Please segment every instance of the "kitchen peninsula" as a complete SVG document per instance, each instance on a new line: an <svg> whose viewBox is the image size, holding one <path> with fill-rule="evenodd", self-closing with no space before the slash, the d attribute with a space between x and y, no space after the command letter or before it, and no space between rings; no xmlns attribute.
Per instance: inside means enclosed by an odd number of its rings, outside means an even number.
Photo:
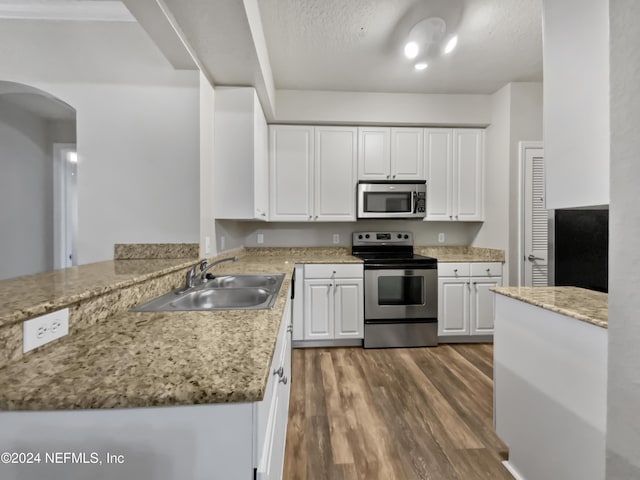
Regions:
<svg viewBox="0 0 640 480"><path fill-rule="evenodd" d="M509 448L509 465L526 480L544 480L554 478L566 480L594 480L604 478L606 429L607 351L607 294L575 287L496 287L495 299L494 368L494 417L496 432Z"/></svg>

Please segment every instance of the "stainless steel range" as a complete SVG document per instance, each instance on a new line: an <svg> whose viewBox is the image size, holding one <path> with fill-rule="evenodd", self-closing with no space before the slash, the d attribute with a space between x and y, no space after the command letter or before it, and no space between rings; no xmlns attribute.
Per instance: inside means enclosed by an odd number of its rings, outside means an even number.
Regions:
<svg viewBox="0 0 640 480"><path fill-rule="evenodd" d="M364 315L365 319L364 336L364 348L437 346L437 259L413 254L413 236L411 232L353 232L352 254L364 260Z"/></svg>

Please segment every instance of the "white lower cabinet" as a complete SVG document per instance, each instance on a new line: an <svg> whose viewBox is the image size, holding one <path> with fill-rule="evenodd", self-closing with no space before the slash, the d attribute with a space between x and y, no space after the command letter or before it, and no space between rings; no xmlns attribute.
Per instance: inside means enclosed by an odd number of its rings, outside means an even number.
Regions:
<svg viewBox="0 0 640 480"><path fill-rule="evenodd" d="M256 475L256 480L282 480L287 425L288 419L288 410L291 382L291 304L289 299L286 306L270 372L269 380L263 401L256 405L256 433L258 460Z"/></svg>
<svg viewBox="0 0 640 480"><path fill-rule="evenodd" d="M304 293L302 301L304 305L302 326L303 330L303 341L321 340L358 339L364 338L364 316L363 273L362 265L324 264L320 265L304 265Z"/></svg>
<svg viewBox="0 0 640 480"><path fill-rule="evenodd" d="M494 299L489 289L493 287L502 285L502 264L495 262L487 263L438 263L438 337L457 336L492 335L494 324Z"/></svg>

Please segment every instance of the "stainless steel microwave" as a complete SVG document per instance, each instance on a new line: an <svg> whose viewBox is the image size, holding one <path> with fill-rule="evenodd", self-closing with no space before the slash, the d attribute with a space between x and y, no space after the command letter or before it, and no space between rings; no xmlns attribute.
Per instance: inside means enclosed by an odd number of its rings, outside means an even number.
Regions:
<svg viewBox="0 0 640 480"><path fill-rule="evenodd" d="M381 181L358 181L357 191L358 219L397 219L424 218L426 213L426 181L411 180L405 181Z"/></svg>

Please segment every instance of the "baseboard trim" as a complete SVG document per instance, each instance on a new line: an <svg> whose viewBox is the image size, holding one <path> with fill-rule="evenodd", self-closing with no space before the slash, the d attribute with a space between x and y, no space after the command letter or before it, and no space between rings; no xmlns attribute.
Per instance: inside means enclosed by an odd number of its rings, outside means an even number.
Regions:
<svg viewBox="0 0 640 480"><path fill-rule="evenodd" d="M438 336L438 343L442 344L451 343L493 343L493 335L461 335L457 336Z"/></svg>
<svg viewBox="0 0 640 480"><path fill-rule="evenodd" d="M329 347L346 347L350 346L361 347L363 346L363 339L337 339L335 340L312 340L306 341L302 340L292 341L292 348L306 348Z"/></svg>
<svg viewBox="0 0 640 480"><path fill-rule="evenodd" d="M502 462L502 463L509 472L513 477L516 480L527 480L515 469L516 468L511 465L509 461L506 460Z"/></svg>

